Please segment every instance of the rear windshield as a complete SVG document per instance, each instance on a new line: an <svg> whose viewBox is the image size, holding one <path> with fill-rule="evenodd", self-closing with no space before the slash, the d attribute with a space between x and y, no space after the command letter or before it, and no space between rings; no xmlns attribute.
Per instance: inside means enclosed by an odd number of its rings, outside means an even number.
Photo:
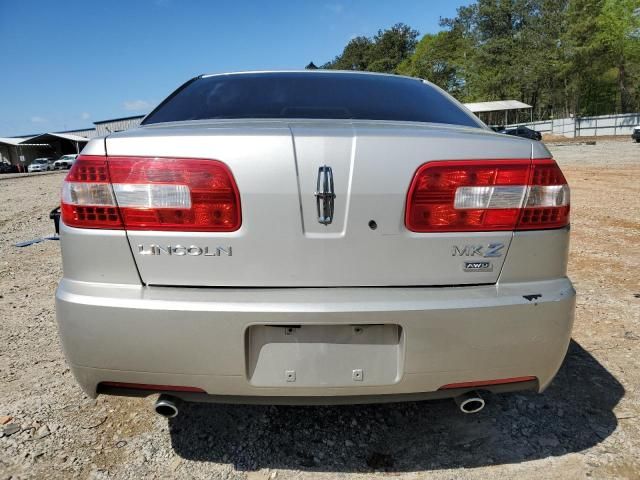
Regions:
<svg viewBox="0 0 640 480"><path fill-rule="evenodd" d="M259 118L278 119L286 118L323 119L351 119L429 122L480 127L474 119L437 89L419 80L402 77L343 73L299 72L295 73L264 73L220 75L196 79L186 84L168 98L146 118L143 124L191 120Z"/></svg>

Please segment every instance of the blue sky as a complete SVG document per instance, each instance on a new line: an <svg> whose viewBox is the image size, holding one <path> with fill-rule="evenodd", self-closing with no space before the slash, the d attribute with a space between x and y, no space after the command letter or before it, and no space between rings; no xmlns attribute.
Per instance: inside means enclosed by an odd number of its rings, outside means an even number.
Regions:
<svg viewBox="0 0 640 480"><path fill-rule="evenodd" d="M89 127L97 120L146 113L184 81L198 74L244 70L303 68L312 59L318 66L339 54L350 38L360 35L370 36L398 22L404 22L423 33L438 31L438 18L454 16L457 7L470 1L419 0L237 1L138 0L122 1L25 1L0 0L0 136L6 136Z"/></svg>

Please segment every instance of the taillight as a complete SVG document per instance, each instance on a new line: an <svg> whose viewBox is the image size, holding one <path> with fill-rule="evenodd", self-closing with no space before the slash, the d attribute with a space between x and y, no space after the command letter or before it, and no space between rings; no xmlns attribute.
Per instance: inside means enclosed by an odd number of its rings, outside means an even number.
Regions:
<svg viewBox="0 0 640 480"><path fill-rule="evenodd" d="M542 159L532 161L532 170L526 198L516 230L526 230L564 227L569 224L570 202L570 190L562 171L553 159Z"/></svg>
<svg viewBox="0 0 640 480"><path fill-rule="evenodd" d="M64 182L62 196L62 218L64 223L70 226L89 228L124 228L132 230L198 231L235 231L241 226L241 210L238 190L230 171L226 165L216 160L172 158L120 157L79 156Z"/></svg>
<svg viewBox="0 0 640 480"><path fill-rule="evenodd" d="M61 219L67 226L86 228L123 229L123 224L117 206L110 181L106 158L102 156L79 156L76 160L63 182L61 200Z"/></svg>
<svg viewBox="0 0 640 480"><path fill-rule="evenodd" d="M424 164L417 171L408 192L405 216L405 225L410 230L416 232L493 231L510 230L558 228L569 223L569 189L562 173L553 159L532 160L518 159L509 160L437 161Z"/></svg>

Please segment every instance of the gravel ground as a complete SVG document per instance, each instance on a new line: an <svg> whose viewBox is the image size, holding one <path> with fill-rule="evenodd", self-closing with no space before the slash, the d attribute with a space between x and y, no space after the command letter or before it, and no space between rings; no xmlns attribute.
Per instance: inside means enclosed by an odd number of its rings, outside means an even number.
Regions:
<svg viewBox="0 0 640 480"><path fill-rule="evenodd" d="M587 145L550 145L572 187L572 243L570 272L579 294L573 343L558 377L544 394L516 394L490 397L485 411L473 416L462 416L451 401L423 402L372 406L292 407L192 405L184 407L179 418L168 421L151 413L152 399L87 398L76 385L64 360L56 332L53 293L61 273L58 242L48 241L23 248L12 246L17 241L48 235L53 229L47 213L56 203L63 174L0 180L0 425L0 478L297 478L472 478L640 478L640 276L640 146L624 140Z"/></svg>

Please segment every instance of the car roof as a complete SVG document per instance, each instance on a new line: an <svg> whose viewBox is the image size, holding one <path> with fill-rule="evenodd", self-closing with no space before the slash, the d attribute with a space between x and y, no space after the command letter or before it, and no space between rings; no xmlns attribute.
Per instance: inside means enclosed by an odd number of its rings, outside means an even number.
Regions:
<svg viewBox="0 0 640 480"><path fill-rule="evenodd" d="M351 70L339 70L317 69L312 70L302 69L292 69L288 70L266 70L244 71L213 73L203 74L195 78L206 78L218 76L252 75L261 74L269 75L274 74L297 74L314 75L318 74L329 75L351 75L374 76L380 76L398 78L402 78L429 83L427 80L421 78L404 75L392 74L393 73L370 72Z"/></svg>

